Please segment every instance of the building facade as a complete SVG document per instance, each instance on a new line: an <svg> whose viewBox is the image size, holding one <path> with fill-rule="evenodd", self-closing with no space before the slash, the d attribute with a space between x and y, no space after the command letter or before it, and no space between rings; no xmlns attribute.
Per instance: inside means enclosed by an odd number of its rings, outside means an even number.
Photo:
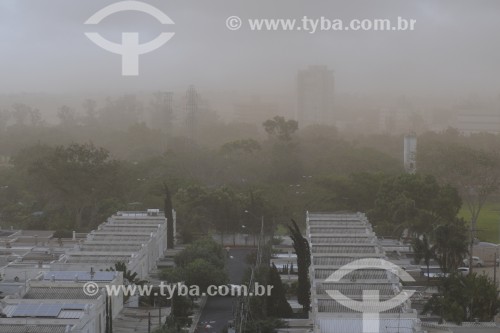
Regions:
<svg viewBox="0 0 500 333"><path fill-rule="evenodd" d="M325 66L310 66L308 69L299 71L297 81L297 119L301 128L311 125L319 125L333 124L334 120L333 109L334 111L334 73Z"/></svg>

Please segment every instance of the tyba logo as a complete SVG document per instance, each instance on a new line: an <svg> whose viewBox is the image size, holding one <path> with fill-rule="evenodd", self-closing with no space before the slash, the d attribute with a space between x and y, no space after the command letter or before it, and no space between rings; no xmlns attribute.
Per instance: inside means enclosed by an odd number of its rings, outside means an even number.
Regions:
<svg viewBox="0 0 500 333"><path fill-rule="evenodd" d="M380 313L394 308L406 302L413 294L416 290L403 290L397 295L391 299L380 301L379 290L362 290L362 301L352 299L344 295L338 290L325 290L329 296L342 305L348 308L362 313L363 324L363 333L380 333ZM357 270L363 269L374 270L385 270L390 272L399 279L405 282L414 281L414 279L405 271L392 263L382 259L369 258L365 259L356 260L348 264L341 267L326 279L324 283L334 283L339 282L348 274Z"/></svg>
<svg viewBox="0 0 500 333"><path fill-rule="evenodd" d="M139 55L145 54L153 51L162 46L172 38L174 33L162 32L158 37L151 41L143 44L139 43L139 32L126 32L122 33L122 40L121 44L114 43L102 37L99 33L93 32L86 32L85 35L95 44L108 51L122 56L122 76L135 76L139 75ZM158 9L146 3L137 1L122 1L110 5L100 10L90 17L85 23L87 25L94 25L99 24L102 20L111 15L119 12L128 11L136 11L145 13L150 15L157 19L162 24L174 24L174 22L164 13Z"/></svg>

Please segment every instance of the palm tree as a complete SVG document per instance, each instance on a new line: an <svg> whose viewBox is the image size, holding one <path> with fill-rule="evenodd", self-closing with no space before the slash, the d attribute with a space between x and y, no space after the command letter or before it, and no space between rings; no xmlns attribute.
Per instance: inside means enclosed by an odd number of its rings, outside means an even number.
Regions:
<svg viewBox="0 0 500 333"><path fill-rule="evenodd" d="M139 273L128 270L126 263L122 262L116 262L114 266L107 269L105 270L107 271L111 271L122 272L123 274L123 278L125 283L129 282L128 283L142 286L149 282L146 280L142 280L137 277Z"/></svg>
<svg viewBox="0 0 500 333"><path fill-rule="evenodd" d="M427 283L430 279L430 261L436 258L436 247L430 244L426 235L425 234L420 237L415 238L413 242L414 256L415 262L418 264L423 260L427 268Z"/></svg>

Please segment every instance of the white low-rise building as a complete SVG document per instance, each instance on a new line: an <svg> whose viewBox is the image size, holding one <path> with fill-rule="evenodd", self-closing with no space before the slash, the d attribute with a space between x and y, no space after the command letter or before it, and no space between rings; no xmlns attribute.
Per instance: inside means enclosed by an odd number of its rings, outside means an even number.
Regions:
<svg viewBox="0 0 500 333"><path fill-rule="evenodd" d="M87 238L76 245L73 250L69 251L57 262L52 264L51 268L57 270L77 270L83 268L101 270L109 269L119 262L125 263L128 270L137 273L139 278L143 279L147 278L149 272L155 269L157 262L164 254L167 248L167 223L164 213L155 208L144 212L118 212L87 235Z"/></svg>
<svg viewBox="0 0 500 333"><path fill-rule="evenodd" d="M50 326L54 330L50 332L93 333L104 333L105 323L105 313L95 306L92 301L44 300L4 299L1 303L1 311L0 332L46 332ZM38 330L39 326L43 330Z"/></svg>
<svg viewBox="0 0 500 333"><path fill-rule="evenodd" d="M379 243L371 226L364 214L307 213L307 237L309 241L311 250L311 315L316 333L331 333L335 332L350 333L358 333L363 332L363 323L367 320L358 309L360 302L365 302L365 292L377 293L377 302L392 299L402 291L402 287L398 278L393 272L380 268L376 264L381 259L387 259L383 248ZM379 332L384 333L394 332L409 333L421 332L420 323L416 311L412 309L409 300L379 314ZM348 264L358 259L367 259L367 263L373 261L373 267L362 267L358 269L342 272ZM330 296L329 291L337 291L349 299L346 307L346 302L342 302ZM331 282L326 280L336 272L342 277Z"/></svg>

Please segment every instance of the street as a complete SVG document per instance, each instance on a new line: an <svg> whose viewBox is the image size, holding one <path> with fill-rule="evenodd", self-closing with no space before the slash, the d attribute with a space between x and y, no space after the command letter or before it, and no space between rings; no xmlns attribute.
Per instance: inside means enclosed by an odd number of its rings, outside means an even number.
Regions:
<svg viewBox="0 0 500 333"><path fill-rule="evenodd" d="M234 297L213 296L208 298L200 318L198 325L198 333L220 333L229 320L234 319L233 310L237 305L237 299ZM229 277L230 284L241 284L247 265L245 257L255 249L243 248L229 249L229 256L227 264L227 268Z"/></svg>

